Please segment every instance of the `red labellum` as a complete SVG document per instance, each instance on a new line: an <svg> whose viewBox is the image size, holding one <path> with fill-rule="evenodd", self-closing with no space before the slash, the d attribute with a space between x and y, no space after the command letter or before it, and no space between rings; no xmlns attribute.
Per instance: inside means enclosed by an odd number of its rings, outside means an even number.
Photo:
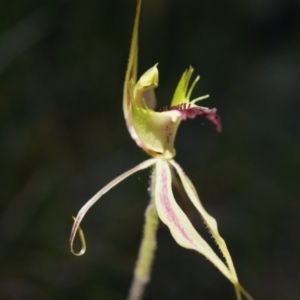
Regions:
<svg viewBox="0 0 300 300"><path fill-rule="evenodd" d="M221 125L221 121L219 116L217 113L217 109L215 108L210 109L197 106L191 106L191 103L183 103L178 105L167 107L169 106L165 106L159 111L165 111L176 110L180 112L183 120L196 118L195 117L198 115L203 116L213 123L217 132L221 132L222 128Z"/></svg>

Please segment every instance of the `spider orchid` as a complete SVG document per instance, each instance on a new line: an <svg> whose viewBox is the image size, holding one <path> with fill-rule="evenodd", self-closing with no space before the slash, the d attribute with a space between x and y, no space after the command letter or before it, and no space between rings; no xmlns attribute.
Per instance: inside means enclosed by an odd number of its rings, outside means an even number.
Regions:
<svg viewBox="0 0 300 300"><path fill-rule="evenodd" d="M79 226L83 218L92 205L102 196L121 181L138 171L152 167L152 172L150 189L151 201L146 211L144 233L134 274L134 278L128 299L141 299L145 286L149 280L152 262L156 245L155 235L159 219L167 226L176 242L182 247L194 250L203 255L234 285L236 298L241 300L243 294L247 300L252 298L239 283L233 263L225 242L219 233L216 220L205 210L193 185L182 169L173 159L175 155L174 141L180 121L194 118L198 115L203 116L213 123L217 131L221 132L221 124L215 108L211 109L195 105L197 102L209 97L208 94L190 101L191 94L199 78L198 76L190 85L190 81L193 71L191 67L183 73L173 96L170 107L165 107L159 111L154 111L156 100L154 90L158 85L158 73L157 64L148 70L137 80L138 29L141 4L141 0L138 0L130 51L129 59L124 86L123 103L124 116L129 133L138 146L152 157L114 179L90 199L80 210L75 218L70 237L70 244L71 252L76 255L84 254L86 247L84 236ZM172 190L172 182L176 185L181 184L190 200L198 211L224 257L225 262L221 259L195 229L188 218L176 202ZM73 251L73 241L78 230L82 245L82 249L78 252ZM180 181L174 178L176 172L179 177Z"/></svg>

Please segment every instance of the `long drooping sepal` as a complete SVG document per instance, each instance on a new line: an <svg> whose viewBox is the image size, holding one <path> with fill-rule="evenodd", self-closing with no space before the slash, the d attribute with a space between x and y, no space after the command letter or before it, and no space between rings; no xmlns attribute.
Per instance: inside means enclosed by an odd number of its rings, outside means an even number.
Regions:
<svg viewBox="0 0 300 300"><path fill-rule="evenodd" d="M155 201L158 214L160 218L169 228L172 235L177 243L184 248L192 249L203 255L212 263L216 266L223 275L231 281L234 280L230 271L223 261L219 258L206 241L200 236L176 202L173 195L171 184L171 170L168 162L162 159L158 159L155 165L155 175L156 179L155 184Z"/></svg>
<svg viewBox="0 0 300 300"><path fill-rule="evenodd" d="M189 178L185 174L181 167L173 160L171 160L170 163L175 169L179 176L185 190L187 194L197 210L201 215L208 229L212 235L218 246L225 259L228 266L231 274L230 279L234 286L235 287L237 299L241 299L240 292L249 300L253 299L240 285L237 276L231 256L224 240L219 233L217 223L215 219L211 215L207 213L202 204L195 188Z"/></svg>
<svg viewBox="0 0 300 300"><path fill-rule="evenodd" d="M133 168L124 173L113 180L108 184L104 187L97 193L81 208L76 217L71 231L69 243L71 252L76 255L80 255L85 254L83 250L78 251L80 252L75 252L73 248L73 244L75 236L79 228L79 226L82 220L87 212L95 202L97 202L101 196L102 196L106 193L112 188L119 183L131 175L138 171L145 169L149 167L155 163L157 159L150 159L145 161ZM83 239L83 235L81 233L81 240ZM85 243L82 244L85 245Z"/></svg>

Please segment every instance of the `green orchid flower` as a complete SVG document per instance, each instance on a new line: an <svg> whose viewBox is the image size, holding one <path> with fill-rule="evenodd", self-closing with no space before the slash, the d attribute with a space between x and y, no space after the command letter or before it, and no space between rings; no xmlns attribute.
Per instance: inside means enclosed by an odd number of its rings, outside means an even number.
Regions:
<svg viewBox="0 0 300 300"><path fill-rule="evenodd" d="M196 105L197 101L210 97L207 95L191 100L191 95L194 88L199 79L199 76L190 84L193 71L191 67L184 72L178 84L172 99L170 107L165 107L159 111L155 111L156 101L154 90L158 85L159 77L157 64L148 70L137 80L138 29L141 4L141 0L138 0L128 65L124 86L123 105L124 116L129 133L138 146L152 157L116 178L104 187L85 204L78 213L73 225L70 238L70 247L73 254L82 255L86 249L83 233L79 226L83 218L92 205L102 196L121 181L138 171L151 167L153 168L150 188L151 200L146 212L146 219L143 238L137 263L134 274L134 278L128 299L141 299L145 286L149 280L153 256L156 246L155 235L158 223L158 218L167 226L176 242L182 247L194 250L203 255L234 285L237 300L242 299L242 294L247 299L253 299L239 283L231 257L225 242L218 230L217 222L204 208L194 186L182 169L173 159L176 153L174 146L174 142L178 127L182 120L192 119L199 115L204 117L213 123L217 131L221 132L221 124L215 108L211 109ZM200 235L175 200L172 189L172 183L177 186L181 184L190 200L200 214L208 229L218 246L225 260L223 261ZM73 241L78 229L83 248L78 252L73 251ZM177 172L180 181L175 178Z"/></svg>

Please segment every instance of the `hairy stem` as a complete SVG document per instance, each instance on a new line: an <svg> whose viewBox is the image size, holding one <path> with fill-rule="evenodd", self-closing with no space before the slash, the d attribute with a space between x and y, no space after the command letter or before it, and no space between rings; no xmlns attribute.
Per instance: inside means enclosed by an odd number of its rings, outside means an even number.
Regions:
<svg viewBox="0 0 300 300"><path fill-rule="evenodd" d="M134 276L129 293L128 300L141 300L146 286L150 279L150 275L152 263L154 259L154 253L156 249L156 233L158 226L159 221L157 212L153 196L154 184L154 171L151 180L151 184L150 189L151 199L145 213L145 221L142 240L140 246L139 253L134 272Z"/></svg>

